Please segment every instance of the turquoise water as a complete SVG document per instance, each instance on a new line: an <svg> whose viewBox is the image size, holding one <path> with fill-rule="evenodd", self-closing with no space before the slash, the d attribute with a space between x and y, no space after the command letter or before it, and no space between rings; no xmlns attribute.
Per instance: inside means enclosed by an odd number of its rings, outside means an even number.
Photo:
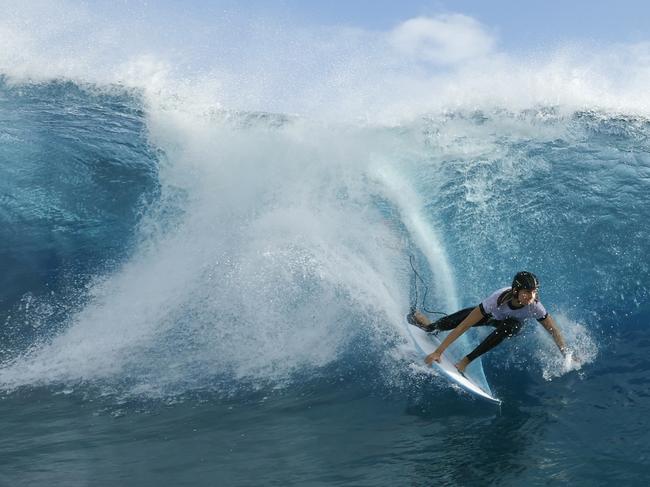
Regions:
<svg viewBox="0 0 650 487"><path fill-rule="evenodd" d="M0 85L0 174L2 287L0 297L1 481L6 484L115 485L430 485L598 484L614 481L641 486L648 475L647 388L648 200L650 122L643 116L549 106L526 110L466 109L425 113L399 125L328 123L291 115L206 109L195 112L180 104L156 105L139 89L67 81L17 82L4 79ZM535 323L472 366L471 374L504 402L500 408L468 397L423 366L404 332L403 319L413 295L410 254L430 286L426 306L447 312L474 304L524 268L536 272L542 281L541 296L583 365L567 368L547 334ZM479 331L460 346L469 349L483 336Z"/></svg>

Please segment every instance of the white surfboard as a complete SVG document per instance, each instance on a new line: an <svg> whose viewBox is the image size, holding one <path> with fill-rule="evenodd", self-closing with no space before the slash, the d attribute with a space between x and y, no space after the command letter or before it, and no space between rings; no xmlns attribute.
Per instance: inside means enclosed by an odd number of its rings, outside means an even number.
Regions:
<svg viewBox="0 0 650 487"><path fill-rule="evenodd" d="M501 401L488 392L484 390L470 379L459 372L456 368L454 363L443 352L440 363L433 362L432 367L436 367L445 376L465 390L481 398L500 405ZM422 357L423 363L426 356L431 353L440 345L441 341L436 337L413 325L407 323L406 326L416 348Z"/></svg>

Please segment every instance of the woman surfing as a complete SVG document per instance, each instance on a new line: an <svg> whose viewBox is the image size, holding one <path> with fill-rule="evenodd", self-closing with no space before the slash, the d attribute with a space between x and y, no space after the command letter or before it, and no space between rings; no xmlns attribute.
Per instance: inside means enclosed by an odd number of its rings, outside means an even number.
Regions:
<svg viewBox="0 0 650 487"><path fill-rule="evenodd" d="M456 367L462 374L473 360L500 344L503 340L519 333L524 321L529 318L536 318L550 334L563 355L567 356L568 351L563 338L555 322L539 300L539 281L535 275L525 270L516 274L510 287L497 290L475 307L466 308L444 317L432 323L423 313L414 310L406 317L410 323L430 333L453 330L435 350L424 359L430 366L433 361L440 362L441 355L455 340L473 326L491 326L496 329L482 341L476 348L457 363Z"/></svg>

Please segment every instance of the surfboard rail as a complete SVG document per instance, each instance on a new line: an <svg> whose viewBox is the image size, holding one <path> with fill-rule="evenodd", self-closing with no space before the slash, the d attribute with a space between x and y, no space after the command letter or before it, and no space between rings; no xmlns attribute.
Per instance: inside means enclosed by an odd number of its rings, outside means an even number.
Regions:
<svg viewBox="0 0 650 487"><path fill-rule="evenodd" d="M434 367L453 382L464 390L480 398L496 404L502 404L501 400L495 397L490 393L482 388L465 375L460 373L453 362L443 353L440 363L435 362L430 366ZM406 323L407 331L411 337L416 349L423 359L437 348L441 343L438 338L427 333L416 326Z"/></svg>

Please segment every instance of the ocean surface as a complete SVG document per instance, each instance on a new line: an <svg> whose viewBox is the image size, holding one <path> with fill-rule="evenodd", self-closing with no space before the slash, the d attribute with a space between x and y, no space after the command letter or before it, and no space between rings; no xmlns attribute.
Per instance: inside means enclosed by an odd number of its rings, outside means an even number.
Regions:
<svg viewBox="0 0 650 487"><path fill-rule="evenodd" d="M374 123L355 117L334 121L286 112L189 105L183 97L152 97L150 89L54 76L30 79L1 76L0 89L0 485L131 486L188 485L240 486L265 485L646 485L650 474L650 359L648 355L650 221L650 117L596 106L535 103L527 107L495 103L428 109L395 123ZM409 340L404 317L412 304L447 313L479 302L521 270L535 271L541 282L540 299L555 318L577 361L565 363L548 334L535 322L469 367L471 376L503 401L500 407L469 396L425 366ZM450 353L462 356L488 332L470 331ZM411 257L425 284L414 279Z"/></svg>

